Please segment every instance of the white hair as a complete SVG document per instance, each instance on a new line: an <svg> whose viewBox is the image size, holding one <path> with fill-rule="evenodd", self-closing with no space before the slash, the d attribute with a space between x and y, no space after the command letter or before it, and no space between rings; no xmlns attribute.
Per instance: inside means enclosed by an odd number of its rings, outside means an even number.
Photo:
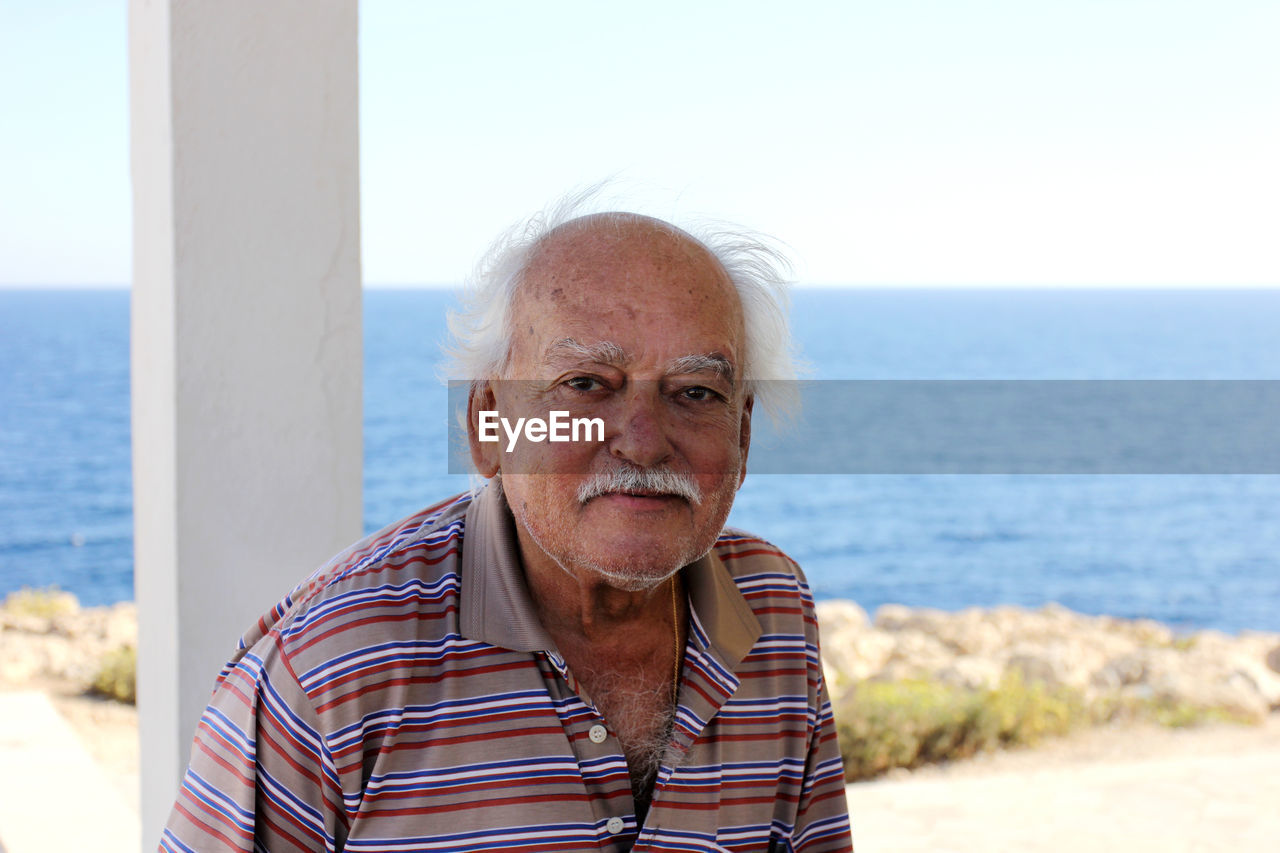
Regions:
<svg viewBox="0 0 1280 853"><path fill-rule="evenodd" d="M787 319L790 265L782 251L763 235L722 223L704 222L681 228L657 219L677 234L686 233L710 252L725 270L739 297L744 317L745 348L742 371L745 389L774 421L781 421L794 411L798 398L793 384L799 370ZM460 293L461 310L449 312L447 319L451 340L445 347L447 376L477 382L502 376L510 359L512 303L534 253L553 231L573 220L595 212L587 207L599 195L600 185L573 194L512 226L488 248ZM620 219L633 215L612 211Z"/></svg>

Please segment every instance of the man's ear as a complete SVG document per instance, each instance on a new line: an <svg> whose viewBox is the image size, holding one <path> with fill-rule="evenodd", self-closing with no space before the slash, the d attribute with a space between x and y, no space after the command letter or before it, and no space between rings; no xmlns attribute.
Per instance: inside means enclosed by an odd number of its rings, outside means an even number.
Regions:
<svg viewBox="0 0 1280 853"><path fill-rule="evenodd" d="M747 468L747 461L749 450L751 434L751 420L754 402L754 395L747 395L741 417L740 434L739 438L741 459L741 466L738 486L740 488L745 479Z"/></svg>
<svg viewBox="0 0 1280 853"><path fill-rule="evenodd" d="M479 417L481 411L495 411L497 407L491 383L486 381L471 384L468 401L467 426L468 440L471 458L479 474L489 480L498 473L500 466L500 441L480 442Z"/></svg>

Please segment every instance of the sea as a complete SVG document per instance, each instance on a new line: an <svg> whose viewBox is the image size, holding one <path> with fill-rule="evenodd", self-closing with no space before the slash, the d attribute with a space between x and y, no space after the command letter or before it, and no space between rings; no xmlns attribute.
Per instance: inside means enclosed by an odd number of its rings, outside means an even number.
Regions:
<svg viewBox="0 0 1280 853"><path fill-rule="evenodd" d="M1036 607L1053 601L1080 612L1160 620L1180 630L1280 631L1280 476L1272 474L748 474L729 521L779 544L802 566L818 599L851 598L870 611L887 602L951 609L1008 604ZM793 296L791 325L814 379L1047 380L1280 379L1280 290L798 288ZM0 290L0 596L23 587L60 587L94 606L133 598L129 416L129 292L123 289ZM423 432L447 403L436 372L450 292L436 289L368 289L365 294L364 522L370 531L469 485L466 475L450 474L438 439Z"/></svg>

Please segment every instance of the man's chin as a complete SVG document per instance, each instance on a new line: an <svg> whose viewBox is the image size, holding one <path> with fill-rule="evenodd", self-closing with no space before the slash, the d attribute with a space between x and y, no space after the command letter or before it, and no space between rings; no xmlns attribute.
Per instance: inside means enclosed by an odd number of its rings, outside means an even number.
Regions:
<svg viewBox="0 0 1280 853"><path fill-rule="evenodd" d="M593 566L588 569L596 574L607 586L626 592L645 592L656 588L664 583L677 572L679 567L663 574L613 572L599 567Z"/></svg>
<svg viewBox="0 0 1280 853"><path fill-rule="evenodd" d="M605 542L594 542L581 548L581 557L575 561L580 567L598 575L611 586L630 591L641 591L657 587L701 554L693 554L694 547L680 547L680 540L676 537L659 538L645 536Z"/></svg>

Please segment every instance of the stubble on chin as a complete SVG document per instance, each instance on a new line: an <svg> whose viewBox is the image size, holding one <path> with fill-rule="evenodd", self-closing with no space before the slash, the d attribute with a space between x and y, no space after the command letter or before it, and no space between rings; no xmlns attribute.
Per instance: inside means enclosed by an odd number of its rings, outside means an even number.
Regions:
<svg viewBox="0 0 1280 853"><path fill-rule="evenodd" d="M545 526L532 520L527 513L512 507L516 520L542 552L566 574L578 580L592 576L600 577L608 586L627 592L643 592L654 588L665 582L685 565L702 555L696 554L686 559L683 553L665 557L657 553L637 555L625 560L602 558L591 553L608 546L590 546L575 534L570 541L558 544L552 541L552 531L581 531L582 523L580 519L561 521L552 518Z"/></svg>

